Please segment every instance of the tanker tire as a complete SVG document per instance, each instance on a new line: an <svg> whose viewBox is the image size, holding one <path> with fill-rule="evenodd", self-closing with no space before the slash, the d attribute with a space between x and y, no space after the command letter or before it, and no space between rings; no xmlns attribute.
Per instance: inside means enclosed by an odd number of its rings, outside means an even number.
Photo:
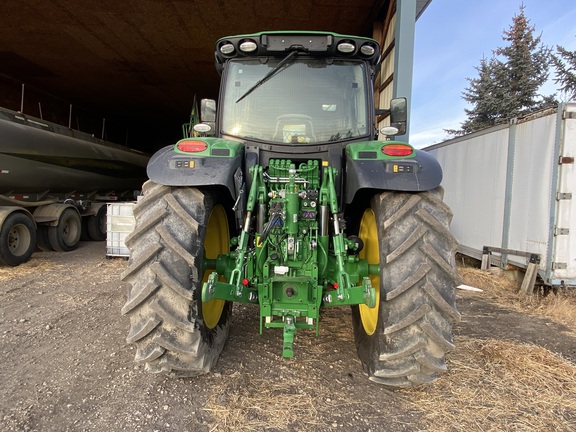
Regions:
<svg viewBox="0 0 576 432"><path fill-rule="evenodd" d="M86 219L86 227L89 239L93 241L103 241L107 239L107 206L103 205L97 211L96 215L88 216Z"/></svg>
<svg viewBox="0 0 576 432"><path fill-rule="evenodd" d="M49 226L39 225L37 229L37 246L39 250L45 252L54 251L54 249L51 245L49 239Z"/></svg>
<svg viewBox="0 0 576 432"><path fill-rule="evenodd" d="M78 212L72 208L67 208L61 213L57 226L50 226L48 229L48 237L50 245L55 251L62 252L68 252L76 249L80 240L82 229L82 221Z"/></svg>
<svg viewBox="0 0 576 432"><path fill-rule="evenodd" d="M392 387L411 387L433 381L446 367L445 354L454 349L452 323L461 319L455 305L455 288L458 284L455 262L456 241L449 231L449 226L452 216L450 209L442 202L442 189L438 188L432 191L420 193L385 192L372 198L371 206L376 227L380 264L380 298L376 325L373 334L367 333L359 307L352 307L354 335L359 357L370 380ZM373 237L363 242L374 241Z"/></svg>
<svg viewBox="0 0 576 432"><path fill-rule="evenodd" d="M29 260L36 247L36 229L31 218L24 213L14 212L7 217L2 226L0 234L0 264L11 266L17 266Z"/></svg>
<svg viewBox="0 0 576 432"><path fill-rule="evenodd" d="M87 217L82 217L82 229L80 239L80 241L89 241L91 240L90 235L88 232L87 219Z"/></svg>
<svg viewBox="0 0 576 432"><path fill-rule="evenodd" d="M145 364L146 371L174 376L194 376L209 372L217 361L228 335L232 309L230 301L225 303L217 324L211 329L206 326L202 317L201 287L202 267L206 229L211 212L217 202L216 196L192 187L172 187L159 185L147 180L143 187L143 198L134 208L136 223L135 231L128 235L125 242L130 252L128 267L122 274L122 279L130 284L127 297L122 313L130 318L130 329L126 342L135 344L136 350L135 363Z"/></svg>

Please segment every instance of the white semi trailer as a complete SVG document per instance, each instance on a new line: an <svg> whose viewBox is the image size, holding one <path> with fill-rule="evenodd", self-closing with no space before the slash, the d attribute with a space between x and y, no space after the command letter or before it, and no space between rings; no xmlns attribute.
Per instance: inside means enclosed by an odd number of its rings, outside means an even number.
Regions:
<svg viewBox="0 0 576 432"><path fill-rule="evenodd" d="M562 103L555 109L550 109L522 118L517 118L505 124L460 137L426 148L441 164L444 175L442 183L445 190L445 201L455 213L451 228L460 245L460 253L480 259L494 252L493 260L503 268L510 265L526 268L533 264L545 285L576 285L576 174L574 160L576 156L576 103Z"/></svg>

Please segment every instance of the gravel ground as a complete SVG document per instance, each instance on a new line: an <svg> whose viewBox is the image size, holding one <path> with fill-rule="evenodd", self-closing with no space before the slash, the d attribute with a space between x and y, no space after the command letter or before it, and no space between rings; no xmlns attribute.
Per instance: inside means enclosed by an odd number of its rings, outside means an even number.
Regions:
<svg viewBox="0 0 576 432"><path fill-rule="evenodd" d="M82 242L77 250L70 253L37 252L29 262L16 268L0 268L0 336L2 344L0 382L0 429L12 431L240 431L402 431L425 430L424 413L411 399L410 392L393 392L368 380L356 356L348 308L334 308L324 313L320 337L305 331L297 333L294 359L282 359L282 333L270 329L258 335L258 310L252 305L235 305L230 336L215 370L210 374L193 379L173 379L149 374L133 362L134 349L124 341L130 324L120 313L125 297L126 286L118 278L128 262L122 258L105 258L105 243ZM575 362L576 338L556 323L496 307L476 296L458 298L463 320L455 328L456 342L461 337L486 337L525 341L551 348Z"/></svg>

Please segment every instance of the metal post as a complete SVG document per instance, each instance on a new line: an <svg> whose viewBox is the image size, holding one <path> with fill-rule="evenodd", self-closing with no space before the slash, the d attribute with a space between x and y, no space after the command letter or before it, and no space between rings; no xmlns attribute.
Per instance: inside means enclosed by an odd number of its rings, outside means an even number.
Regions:
<svg viewBox="0 0 576 432"><path fill-rule="evenodd" d="M540 262L540 254L531 254L529 262L520 290L523 294L530 295L533 293L535 281L538 274L538 269Z"/></svg>
<svg viewBox="0 0 576 432"><path fill-rule="evenodd" d="M491 252L489 247L485 246L484 245L483 250L481 265L481 270L485 271L489 269L491 264Z"/></svg>
<svg viewBox="0 0 576 432"><path fill-rule="evenodd" d="M558 190L559 184L558 184L560 164L558 163L564 136L562 128L564 127L563 115L565 108L565 103L560 103L557 109L556 126L554 145L554 151L552 161L553 166L552 171L552 178L550 184L550 204L548 242L546 254L545 273L545 278L547 282L552 280L554 256L553 257L556 244L556 240L555 229L557 222L558 201L554 199Z"/></svg>
<svg viewBox="0 0 576 432"><path fill-rule="evenodd" d="M508 131L508 148L506 173L505 194L505 204L503 218L503 226L501 246L503 249L507 249L509 245L510 230L512 206L512 191L514 176L515 151L516 141L517 118L515 118L510 120ZM501 259L500 267L504 269L507 265L508 257L508 253L503 253Z"/></svg>
<svg viewBox="0 0 576 432"><path fill-rule="evenodd" d="M26 84L22 83L21 100L21 106L20 113L24 114L24 101L25 85Z"/></svg>
<svg viewBox="0 0 576 432"><path fill-rule="evenodd" d="M417 0L402 0L396 2L396 22L395 33L394 64L393 97L406 97L408 102L407 113L407 125L405 134L396 136L396 140L407 141L409 136L409 131L411 107L413 67L416 12L416 6Z"/></svg>

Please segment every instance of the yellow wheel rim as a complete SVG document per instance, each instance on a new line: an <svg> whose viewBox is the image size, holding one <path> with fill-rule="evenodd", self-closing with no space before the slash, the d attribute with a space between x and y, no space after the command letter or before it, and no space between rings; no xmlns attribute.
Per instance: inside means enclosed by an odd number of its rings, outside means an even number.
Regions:
<svg viewBox="0 0 576 432"><path fill-rule="evenodd" d="M363 214L360 225L359 236L365 246L359 254L360 259L366 259L369 264L378 264L380 255L376 219L373 210L369 208ZM359 305L360 316L363 327L366 334L371 335L376 331L378 320L380 300L380 276L370 275L370 280L376 292L376 307L370 308L364 304Z"/></svg>
<svg viewBox="0 0 576 432"><path fill-rule="evenodd" d="M219 254L229 253L230 236L227 216L224 208L220 205L216 205L212 210L208 222L204 244L205 252L205 257L209 259L216 259ZM224 307L225 301L220 299L215 299L209 302L202 302L203 319L206 326L211 329L215 327L219 321ZM209 275L217 269L206 269L203 276L203 282L207 281Z"/></svg>

